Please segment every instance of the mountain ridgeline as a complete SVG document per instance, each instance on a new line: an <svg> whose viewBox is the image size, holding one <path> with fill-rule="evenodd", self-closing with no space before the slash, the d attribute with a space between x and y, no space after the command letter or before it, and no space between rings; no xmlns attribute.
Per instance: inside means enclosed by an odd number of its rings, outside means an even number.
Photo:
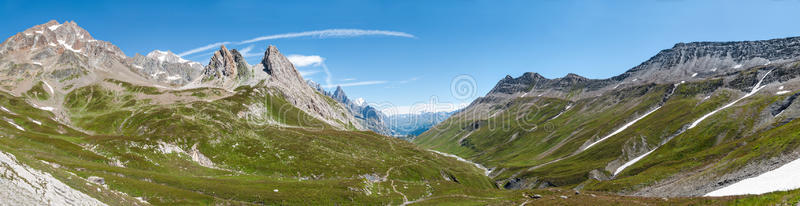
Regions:
<svg viewBox="0 0 800 206"><path fill-rule="evenodd" d="M501 187L508 189L522 189L555 187L579 190L612 192L625 195L671 197L757 194L788 189L767 187L761 193L739 188L751 178L771 172L800 158L800 99L800 37L758 41L679 43L620 75L605 79L589 79L572 73L560 78L550 79L536 73L526 73L516 78L507 75L486 95L477 99L466 108L416 138L414 142L427 148L457 155L481 164L491 170L490 177ZM796 198L797 190L778 194Z"/></svg>
<svg viewBox="0 0 800 206"><path fill-rule="evenodd" d="M342 88L327 93L320 85L305 81L291 62L274 46L267 46L261 61L250 66L239 51L220 46L205 65L187 60L169 51L156 50L146 55L127 56L112 43L96 39L74 22L50 21L13 35L0 44L0 175L0 204L21 205L457 205L593 204L604 205L635 204L783 204L798 202L799 190L773 193L762 196L708 197L742 194L756 178L767 178L786 173L800 156L800 123L796 120L800 115L800 66L795 38L748 42L679 44L620 76L598 80L572 74L553 80L534 73L502 79L488 94L461 111L388 116L369 104L349 99ZM411 142L392 137L418 134Z"/></svg>
<svg viewBox="0 0 800 206"><path fill-rule="evenodd" d="M205 65L183 59L169 51L154 51L146 55L127 56L111 43L95 39L75 23L50 21L11 36L0 45L0 174L0 192L0 199L0 204L23 205L176 205L244 205L255 204L278 205L397 205L423 201L458 201L471 204L494 202L520 203L524 200L518 192L497 190L494 184L479 168L451 157L424 150L406 141L365 131L367 127L350 112L350 108L309 86L291 62L273 46L268 46L259 64L249 65L238 51L221 46Z"/></svg>
<svg viewBox="0 0 800 206"><path fill-rule="evenodd" d="M398 114L386 115L380 110L365 102L352 101L345 93L341 86L337 86L334 92L325 91L321 85L308 79L307 83L321 93L345 105L353 116L363 125L370 130L383 135L392 136L404 139L409 140L426 131L435 125L443 121L455 112L430 112L403 114Z"/></svg>

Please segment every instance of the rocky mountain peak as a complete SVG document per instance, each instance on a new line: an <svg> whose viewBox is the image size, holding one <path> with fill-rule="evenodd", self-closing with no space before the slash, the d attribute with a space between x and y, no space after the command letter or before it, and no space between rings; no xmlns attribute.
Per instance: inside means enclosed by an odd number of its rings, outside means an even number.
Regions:
<svg viewBox="0 0 800 206"><path fill-rule="evenodd" d="M563 78L568 79L588 79L584 77L576 74L574 73L569 73Z"/></svg>
<svg viewBox="0 0 800 206"><path fill-rule="evenodd" d="M130 61L131 70L146 78L160 82L175 85L184 85L194 80L200 75L203 70L202 64L192 61L186 60L175 54L170 51L165 51L155 50L144 56L137 54Z"/></svg>
<svg viewBox="0 0 800 206"><path fill-rule="evenodd" d="M200 64L197 62L195 62L184 59L170 51L169 50L165 51L158 50L154 50L146 55L146 57L152 58L157 60L162 63L166 62L167 63L181 63Z"/></svg>
<svg viewBox="0 0 800 206"><path fill-rule="evenodd" d="M263 66L263 71L267 73L270 77L276 81L289 82L306 85L306 84L299 72L289 60L283 55L279 51L275 46L269 45L261 62Z"/></svg>
<svg viewBox="0 0 800 206"><path fill-rule="evenodd" d="M321 92L321 87L312 82L306 82L287 57L282 55L275 46L269 45L260 63L254 66L254 71L262 70L266 76L266 84L272 87L279 88L285 99L310 115L317 117L335 127L342 128L349 127L349 124L358 129L364 128L354 117L347 112L347 108L340 104L331 104L330 101L323 99L328 97L324 96L325 92Z"/></svg>
<svg viewBox="0 0 800 206"><path fill-rule="evenodd" d="M345 103L349 102L348 98L345 93L341 86L337 86L337 87L333 94L333 96L331 97L340 102Z"/></svg>
<svg viewBox="0 0 800 206"><path fill-rule="evenodd" d="M489 93L495 93L512 94L518 92L525 92L536 82L544 80L550 80L542 76L537 73L527 72L520 76L521 77L513 78L512 76L508 75L497 83L495 87Z"/></svg>
<svg viewBox="0 0 800 206"><path fill-rule="evenodd" d="M108 63L108 58L114 58L118 60L127 58L122 51L111 43L94 39L87 31L72 21L62 23L52 20L47 23L35 26L17 34L9 38L0 45L0 54L5 54L15 52L29 52L34 53L38 51L48 50L52 53L61 54L65 52L70 52L85 56L91 56L100 57L103 63Z"/></svg>
<svg viewBox="0 0 800 206"><path fill-rule="evenodd" d="M214 53L210 60L208 64L205 68L203 74L208 78L218 78L235 77L237 74L237 64L234 55L223 44L219 50Z"/></svg>
<svg viewBox="0 0 800 206"><path fill-rule="evenodd" d="M354 116L359 124L364 126L368 129L380 134L389 135L393 134L394 132L384 120L386 116L383 112L371 106L367 105L363 98L359 98L355 100L350 100L341 86L337 86L333 93L326 92L319 87L319 84L314 83L313 81L309 81L309 85L317 88L317 90L345 106L349 113Z"/></svg>
<svg viewBox="0 0 800 206"><path fill-rule="evenodd" d="M250 70L250 66L246 61L246 60L243 56L238 50L234 49L231 52L233 59L237 66L237 78L240 80L246 80L250 79L254 77L254 72Z"/></svg>

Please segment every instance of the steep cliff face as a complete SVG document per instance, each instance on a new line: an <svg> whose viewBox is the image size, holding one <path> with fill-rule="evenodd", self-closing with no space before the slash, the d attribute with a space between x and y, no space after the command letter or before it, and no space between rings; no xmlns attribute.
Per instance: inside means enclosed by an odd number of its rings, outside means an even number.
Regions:
<svg viewBox="0 0 800 206"><path fill-rule="evenodd" d="M297 107L313 116L321 119L327 123L339 129L347 129L362 130L366 129L348 110L345 105L331 99L310 86L303 78L290 61L283 55L279 51L275 46L270 45L265 52L263 59L259 64L255 65L254 70L266 73L265 82L268 87L278 88L282 96L288 101Z"/></svg>
<svg viewBox="0 0 800 206"><path fill-rule="evenodd" d="M209 62L203 70L201 83L209 85L232 89L239 86L239 73L246 73L250 69L248 64L240 65L241 61L235 61L238 59L244 59L239 52L229 50L223 45L220 49L213 54ZM239 71L241 68L242 72Z"/></svg>
<svg viewBox="0 0 800 206"><path fill-rule="evenodd" d="M616 80L637 79L647 83L669 83L693 77L703 77L739 71L756 66L772 63L780 63L800 59L800 37L785 38L757 41L680 43L669 49L663 50L653 57L640 65L612 79Z"/></svg>

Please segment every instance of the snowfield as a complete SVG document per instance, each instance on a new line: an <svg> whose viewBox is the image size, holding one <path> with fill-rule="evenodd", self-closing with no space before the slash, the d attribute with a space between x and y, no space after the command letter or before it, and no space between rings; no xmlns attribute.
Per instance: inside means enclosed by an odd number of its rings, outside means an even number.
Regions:
<svg viewBox="0 0 800 206"><path fill-rule="evenodd" d="M441 152L433 150L429 150L429 151L445 156L454 158L460 161L472 164L476 167L484 171L484 174L488 177L490 173L492 171L483 166L477 163L472 162L455 155Z"/></svg>
<svg viewBox="0 0 800 206"><path fill-rule="evenodd" d="M778 191L783 191L796 189L800 188L800 175L798 175L798 171L800 171L800 159L788 163L774 170L767 172L755 177L746 179L704 195L710 197L755 194L755 195Z"/></svg>

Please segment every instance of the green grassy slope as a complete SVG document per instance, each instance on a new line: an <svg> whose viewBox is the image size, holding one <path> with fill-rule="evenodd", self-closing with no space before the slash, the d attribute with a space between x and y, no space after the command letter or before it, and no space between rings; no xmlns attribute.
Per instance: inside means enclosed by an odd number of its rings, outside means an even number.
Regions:
<svg viewBox="0 0 800 206"><path fill-rule="evenodd" d="M0 150L14 155L24 164L49 173L74 188L112 205L127 205L140 203L132 197L141 197L152 205L252 204L325 205L397 205L407 201L417 205L469 205L574 204L590 202L597 205L640 204L728 204L734 202L786 202L792 193L777 193L766 196L737 198L677 198L668 200L618 196L606 193L587 193L576 195L564 190L502 190L472 165L425 151L408 142L367 132L340 131L325 129L324 125L270 94L270 89L261 87L242 87L232 96L213 101L189 101L170 104L159 104L142 96L144 90L150 95L165 92L146 88L118 90L96 85L76 89L66 96L65 106L73 125L66 125L54 120L56 114L31 107L24 98L0 93L0 105L11 112L0 111ZM196 89L170 92L188 96L216 93L213 89ZM90 176L104 177L108 187L87 183L84 179ZM200 153L213 162L213 166L203 166L191 157ZM528 119L541 119L558 114L544 112L530 115ZM553 108L565 107L566 102L550 99ZM533 194L542 194L542 199L528 198ZM476 140L478 146L487 144Z"/></svg>
<svg viewBox="0 0 800 206"><path fill-rule="evenodd" d="M408 142L367 132L341 131L327 129L326 125L271 94L269 88L257 87L240 87L235 95L213 101L198 101L160 105L141 95L162 93L150 88L117 90L98 85L76 89L66 96L64 105L76 130L53 120L54 114L31 107L24 99L3 93L1 105L14 113L0 112L2 116L24 128L25 132L4 121L0 122L0 131L6 138L0 138L0 150L12 153L27 164L65 174L71 173L84 178L91 176L104 177L110 189L125 193L132 197L141 197L154 204L399 204L406 200L457 194L476 198L476 202L485 202L481 197L512 194L500 190L474 166L446 157L422 150ZM93 196L101 196L106 193L82 187L80 181L67 183ZM196 154L201 154L213 162L213 166L204 166L191 157ZM40 165L39 160L60 165L58 169ZM112 198L98 198L108 202L120 202ZM187 91L186 95L209 91Z"/></svg>
<svg viewBox="0 0 800 206"><path fill-rule="evenodd" d="M688 125L702 116L738 98L742 94L723 87L722 78L679 84L665 102L663 97L669 94L673 85L648 85L610 92L598 97L583 99L573 102L557 98L531 97L517 98L506 104L496 106L488 115L470 114L470 110L454 116L413 140L423 147L458 155L495 169L493 179L503 185L510 179L527 180L525 187L552 186L629 194L673 177L702 179L736 171L751 163L791 153L798 148L798 120L784 125L762 125L761 115L768 106L784 99L793 93L782 95L760 93L743 100L734 106L713 115L694 128L680 134ZM619 133L585 150L586 146L659 105L662 107ZM659 147L654 152L614 177L612 173L617 167L644 152L631 155L635 150L647 151ZM767 68L759 67L740 72L734 78L755 77L755 70ZM776 72L789 72L798 70L796 66L781 66Z"/></svg>

